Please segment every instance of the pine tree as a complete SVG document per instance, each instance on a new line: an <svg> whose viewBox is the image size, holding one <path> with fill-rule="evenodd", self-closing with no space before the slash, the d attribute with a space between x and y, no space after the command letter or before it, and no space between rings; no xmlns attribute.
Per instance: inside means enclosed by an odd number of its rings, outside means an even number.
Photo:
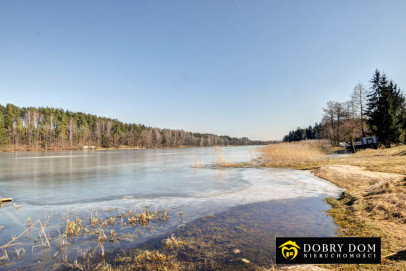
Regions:
<svg viewBox="0 0 406 271"><path fill-rule="evenodd" d="M403 143L406 144L406 104L405 100L406 102L406 98L404 95L402 96L403 100L402 112L403 124L402 126L403 130Z"/></svg>
<svg viewBox="0 0 406 271"><path fill-rule="evenodd" d="M368 120L367 122L372 133L378 136L378 138L386 147L390 147L392 143L398 143L400 138L403 119L401 115L401 111L403 104L403 98L400 91L397 86L392 80L388 81L386 75L376 70L371 81L372 85L371 90L368 96L367 111Z"/></svg>

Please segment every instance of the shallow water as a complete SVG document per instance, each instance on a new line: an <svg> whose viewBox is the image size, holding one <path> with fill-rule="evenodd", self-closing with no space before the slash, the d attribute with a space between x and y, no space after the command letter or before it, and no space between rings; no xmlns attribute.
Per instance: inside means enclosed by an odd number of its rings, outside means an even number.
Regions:
<svg viewBox="0 0 406 271"><path fill-rule="evenodd" d="M200 218L178 229L175 234L179 237L184 239L193 238L201 244L210 243L207 247L203 245L194 253L185 256L189 259L178 257L180 261L186 261L205 252L211 253L215 251L221 255L211 266L197 265L195 269L250 270L256 270L260 267L270 268L275 263L276 251L275 238L279 236L316 237L327 237L336 235L336 226L332 222L332 218L324 212L331 207L320 197L306 197L253 203L230 208L230 210L207 217ZM160 248L159 238L154 248L154 242L147 242L144 246L148 249ZM252 262L248 265L241 261L241 257ZM237 254L232 251L236 249L240 250Z"/></svg>
<svg viewBox="0 0 406 271"><path fill-rule="evenodd" d="M151 210L167 208L172 218L167 223L156 226L154 231L139 231L136 239L119 245L127 246L143 243L151 238L172 230L181 223L186 223L203 216L226 211L233 207L253 203L274 200L336 196L342 191L332 184L316 177L307 172L289 169L217 168L212 166L217 160L217 155L220 150L225 160L236 162L249 161L257 157L256 146L246 147L160 149L138 150L90 151L11 153L0 153L0 197L13 197L13 204L3 204L0 209L0 246L27 228L24 224L28 216L33 221L48 215L52 218L50 224L58 224L62 218L69 214L81 215L85 217L92 213L113 210L143 209L147 205ZM181 208L183 212L183 222L175 218Z"/></svg>

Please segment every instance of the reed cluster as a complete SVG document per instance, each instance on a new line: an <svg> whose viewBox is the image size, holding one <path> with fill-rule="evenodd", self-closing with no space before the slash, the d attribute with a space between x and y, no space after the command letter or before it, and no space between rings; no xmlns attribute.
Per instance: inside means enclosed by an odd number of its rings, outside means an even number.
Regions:
<svg viewBox="0 0 406 271"><path fill-rule="evenodd" d="M325 160L329 149L331 146L327 141L321 140L306 140L306 141L272 144L266 146L259 149L262 154L262 158L264 165L268 166L279 167L295 166L306 165L319 162Z"/></svg>
<svg viewBox="0 0 406 271"><path fill-rule="evenodd" d="M221 167L225 167L229 166L233 164L230 157L229 156L227 160L225 159L223 154L221 148L217 147L215 147L215 151L217 156L217 162L216 164Z"/></svg>

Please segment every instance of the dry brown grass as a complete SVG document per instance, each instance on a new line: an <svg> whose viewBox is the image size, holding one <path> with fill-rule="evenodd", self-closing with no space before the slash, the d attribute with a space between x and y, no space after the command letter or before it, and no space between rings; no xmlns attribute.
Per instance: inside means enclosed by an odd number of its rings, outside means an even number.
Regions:
<svg viewBox="0 0 406 271"><path fill-rule="evenodd" d="M369 171L391 173L406 175L406 145L399 146L391 148L371 149L362 150L344 157L332 159L328 159L327 155L336 151L343 151L344 149L335 147L333 148L325 141L302 141L300 142L283 143L268 145L259 149L262 153L262 161L261 166L278 167L287 167L299 169L314 169L322 166L335 165L349 165L361 167Z"/></svg>
<svg viewBox="0 0 406 271"><path fill-rule="evenodd" d="M339 199L327 199L333 208L329 212L339 226L341 226L340 233L343 236L380 236L382 239L382 265L366 265L358 269L348 265L336 266L330 266L330 268L341 270L356 270L360 269L379 270L406 270L406 176L401 174L387 173L366 170L358 166L346 165L331 165L318 168L313 172L319 177L326 179L339 186L347 189ZM372 159L367 167L376 170L382 169L381 165L385 165L385 170L394 169L399 169L396 163L391 163L390 158L385 155L380 159ZM345 159L353 163L357 161L362 164L367 163L360 160L363 155L371 155L375 151L366 151ZM391 150L388 153L396 154L397 150ZM375 164L378 160L379 164Z"/></svg>
<svg viewBox="0 0 406 271"><path fill-rule="evenodd" d="M302 165L309 165L321 162L326 160L327 154L331 146L327 141L319 140L309 140L305 141L286 143L273 144L260 148L262 155L263 162L266 166L279 167L286 167Z"/></svg>
<svg viewBox="0 0 406 271"><path fill-rule="evenodd" d="M393 148L385 149L380 149L376 150L372 149L363 150L344 158L336 159L329 161L332 164L344 164L363 167L364 168L371 171L393 173L402 174L406 175L406 146L398 146Z"/></svg>
<svg viewBox="0 0 406 271"><path fill-rule="evenodd" d="M347 189L343 196L350 200L349 205L353 211L360 212L359 214L364 219L372 219L376 220L378 225L381 221L397 223L402 226L405 233L403 237L405 241L404 245L406 246L406 180L404 175L389 173L374 172L368 171L356 166L343 165L325 166L313 171L317 176L326 179L339 186Z"/></svg>

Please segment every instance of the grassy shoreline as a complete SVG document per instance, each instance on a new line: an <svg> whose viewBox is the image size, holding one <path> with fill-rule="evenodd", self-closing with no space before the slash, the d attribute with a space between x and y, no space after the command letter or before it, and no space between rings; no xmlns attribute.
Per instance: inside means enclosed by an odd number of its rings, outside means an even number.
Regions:
<svg viewBox="0 0 406 271"><path fill-rule="evenodd" d="M314 174L319 177L327 180L347 190L337 199L328 197L325 201L333 207L327 213L333 217L335 223L340 227L338 234L340 236L374 236L382 238L382 265L362 265L358 266L346 265L342 265L326 266L329 268L341 270L356 270L360 269L379 270L406 270L405 254L406 240L405 196L405 176L396 174L375 172L368 171L356 166L337 165L335 166L326 166L313 170Z"/></svg>
<svg viewBox="0 0 406 271"><path fill-rule="evenodd" d="M338 199L330 198L325 200L333 207L328 212L339 227L338 236L380 236L382 240L382 265L320 265L319 267L328 269L341 270L406 270L406 146L400 146L388 149L366 150L335 159L326 159L320 153L322 146L326 143L303 142L301 143L282 143L279 148L275 145L271 147L264 147L263 152L264 161L261 166L276 167L285 167L311 170L315 176L322 178L342 188L346 189ZM313 269L310 267L301 267L301 269Z"/></svg>

